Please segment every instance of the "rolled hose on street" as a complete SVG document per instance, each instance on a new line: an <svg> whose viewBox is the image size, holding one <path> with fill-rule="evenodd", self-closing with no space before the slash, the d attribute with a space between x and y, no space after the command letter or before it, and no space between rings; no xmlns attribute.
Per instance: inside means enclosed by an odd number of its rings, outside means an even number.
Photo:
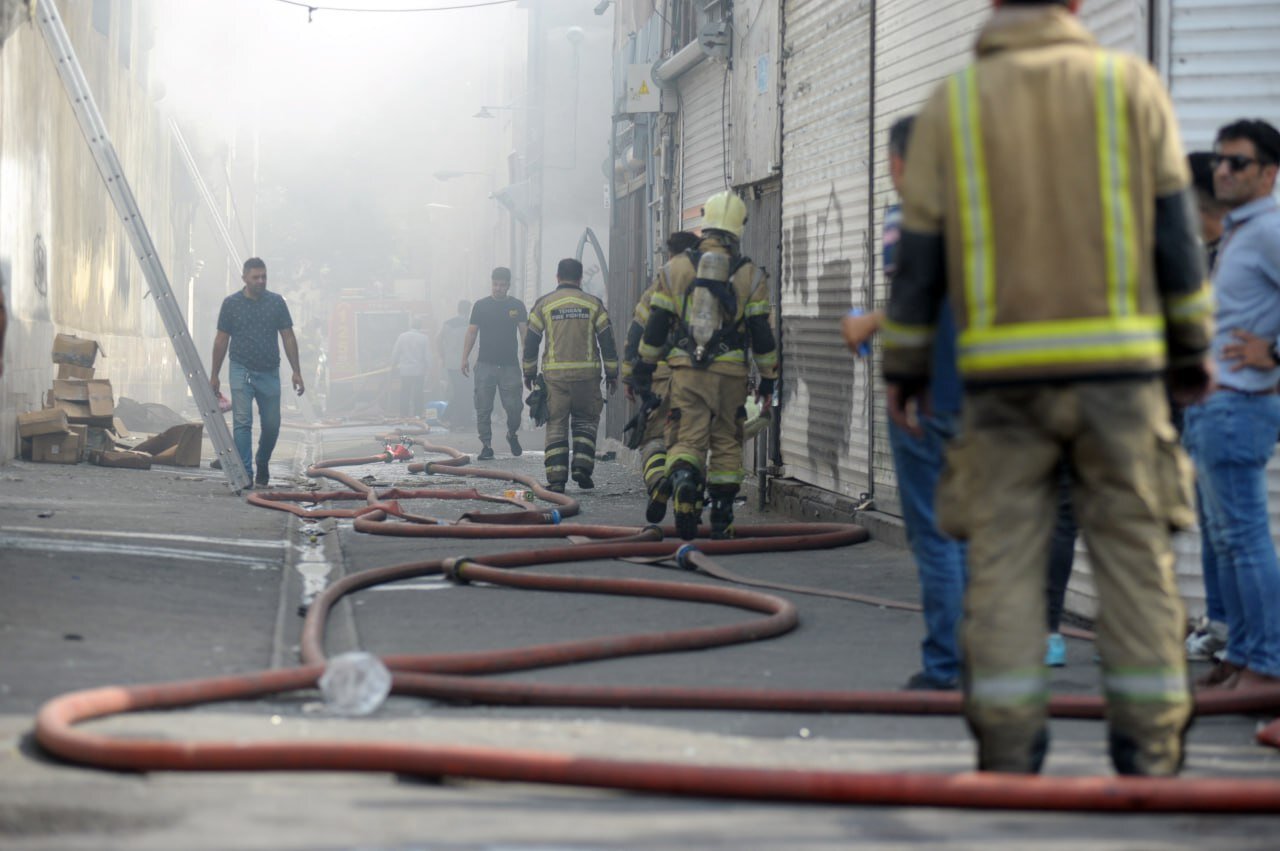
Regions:
<svg viewBox="0 0 1280 851"><path fill-rule="evenodd" d="M118 739L76 728L83 721L124 713L262 697L315 687L324 669L323 635L328 611L346 594L383 583L424 576L556 592L620 594L733 606L763 615L750 622L658 633L585 639L501 651L381 657L392 673L392 693L448 701L486 704L956 715L962 708L960 693L772 690L723 688L592 687L479 680L478 675L525 670L621 656L712 647L782 635L797 624L795 605L772 595L730 587L646 580L539 575L513 569L533 565L620 558L645 559L675 558L681 566L714 575L714 555L842 546L866 540L866 531L854 525L805 523L737 526L737 540L672 543L660 529L556 523L497 525L472 519L450 524L397 512L396 499L359 483L349 498L366 499L367 509L351 516L368 531L425 529L460 537L530 537L535 529L605 540L550 548L409 563L354 573L332 585L308 608L301 644L304 667L166 684L106 687L65 694L46 703L37 714L36 737L42 747L68 761L105 768L133 770L351 770L572 785L656 793L767 800L999 809L1231 813L1280 811L1280 779L1053 777L970 772L952 775L890 772L814 771L579 757L569 753L397 742L185 742L155 739ZM1229 691L1196 694L1196 715L1275 711L1280 705L1280 689L1233 694ZM1105 707L1097 697L1053 697L1048 710L1056 717L1101 718ZM1257 734L1258 742L1280 748L1280 721L1274 721ZM307 472L342 481L332 460ZM295 509L287 501L255 500L249 501L272 508ZM478 469L488 477L519 481L524 478ZM449 472L471 475L464 462Z"/></svg>

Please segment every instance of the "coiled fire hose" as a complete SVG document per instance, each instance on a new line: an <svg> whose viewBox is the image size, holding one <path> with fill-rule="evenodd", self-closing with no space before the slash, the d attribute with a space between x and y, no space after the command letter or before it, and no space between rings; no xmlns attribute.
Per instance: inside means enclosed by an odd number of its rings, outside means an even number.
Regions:
<svg viewBox="0 0 1280 851"><path fill-rule="evenodd" d="M1021 776L977 772L944 774L787 770L580 757L569 753L397 742L182 742L154 739L117 739L75 727L85 721L124 713L256 698L315 687L324 669L323 636L328 612L345 594L383 583L424 576L564 593L620 594L726 605L758 613L760 618L732 625L562 642L502 651L382 657L392 674L392 693L471 703L857 713L956 714L962 709L959 693L772 690L721 688L593 687L485 681L479 675L542 668L595 659L711 647L772 637L790 631L798 621L794 605L782 598L743 589L685 583L540 575L512 570L533 565L604 559L675 559L681 566L717 575L716 555L836 547L866 540L866 531L854 525L805 523L739 526L737 540L674 544L660 529L559 523L579 510L575 500L545 490L529 477L467 467L467 457L451 449L423 444L450 460L411 465L411 472L446 470L455 474L519 482L558 507L546 513L521 500L487 497L473 491L389 490L380 493L334 468L383 458L336 459L312 466L307 475L343 482L349 491L252 494L249 502L310 517L352 517L358 531L415 536L591 539L568 546L403 564L351 574L328 588L309 608L302 634L303 667L165 684L105 687L70 693L46 702L37 715L36 736L42 747L72 763L126 770L353 770L586 786L657 793L772 800L1010 809L1173 812L1280 812L1280 779L1185 779ZM420 498L490 499L518 506L503 521L472 513L453 523L407 514L397 500ZM1196 715L1277 711L1280 689L1196 694ZM1101 718L1104 705L1095 697L1053 697L1048 708L1054 717ZM364 499L365 508L306 510L296 503ZM1256 734L1260 743L1280 748L1280 720Z"/></svg>

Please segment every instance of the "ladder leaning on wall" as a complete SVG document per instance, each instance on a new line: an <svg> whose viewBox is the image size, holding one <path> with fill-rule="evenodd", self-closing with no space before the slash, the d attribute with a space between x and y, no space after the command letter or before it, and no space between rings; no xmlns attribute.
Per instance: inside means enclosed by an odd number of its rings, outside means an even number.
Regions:
<svg viewBox="0 0 1280 851"><path fill-rule="evenodd" d="M231 433L219 408L206 372L193 343L183 316L123 169L53 0L35 0L36 22L46 41L78 122L119 216L142 267L154 303L158 309L229 486L237 494L250 486L249 477L233 444Z"/></svg>

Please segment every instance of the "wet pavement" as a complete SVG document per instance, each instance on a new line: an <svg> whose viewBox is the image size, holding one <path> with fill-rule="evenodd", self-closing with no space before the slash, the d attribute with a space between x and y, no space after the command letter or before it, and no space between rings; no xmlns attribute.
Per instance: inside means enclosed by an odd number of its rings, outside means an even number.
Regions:
<svg viewBox="0 0 1280 851"><path fill-rule="evenodd" d="M139 471L15 462L0 468L0 842L5 849L317 848L455 849L776 848L1274 848L1274 817L1116 816L760 803L657 796L573 788L344 773L113 773L60 764L44 755L29 737L35 712L45 700L72 689L240 673L296 664L301 606L342 575L401 563L560 545L562 541L467 541L356 534L349 520L308 521L247 505L208 466L204 467ZM393 740L543 749L582 755L864 771L964 771L972 766L972 747L960 719L801 713L455 706L396 696L368 719L336 718L313 691L274 698L112 718L91 725L111 735L208 740ZM354 593L335 609L325 641L329 654L360 647L380 655L507 648L585 637L737 622L742 613L706 605L453 585L428 576ZM798 606L801 625L792 633L767 641L691 653L644 656L508 675L523 682L604 685L709 685L783 689L894 689L915 671L922 631L918 615L830 598L780 593ZM839 550L732 556L724 564L746 576L909 600L917 596L913 564L905 551L875 540ZM1252 743L1258 717L1203 718L1192 731L1187 775L1280 777L1280 757ZM312 460L373 454L385 424L286 430L272 465L273 485L287 490L309 484L300 471ZM568 490L582 502L583 522L640 525L644 498L637 471L618 461L599 463L594 491ZM1055 721L1048 774L1108 774L1103 728L1098 722ZM542 566L537 572L716 583L703 576L618 560ZM1069 641L1069 664L1051 675L1056 693L1097 693L1098 674L1090 644ZM404 487L472 486L476 482L452 474L409 476L403 465L378 463L346 471ZM541 434L525 431L523 456L512 459L500 439L489 467L541 476ZM423 500L404 504L409 511L450 519L479 503ZM473 433L435 434L431 440L473 453L480 447ZM756 511L751 487L738 522L786 520ZM502 492L501 482L481 482L481 491Z"/></svg>

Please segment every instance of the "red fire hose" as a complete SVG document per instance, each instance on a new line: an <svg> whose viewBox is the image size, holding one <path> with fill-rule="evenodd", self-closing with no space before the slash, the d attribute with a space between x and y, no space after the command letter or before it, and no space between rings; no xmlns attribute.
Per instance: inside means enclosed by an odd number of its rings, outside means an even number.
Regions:
<svg viewBox="0 0 1280 851"><path fill-rule="evenodd" d="M393 674L392 693L474 703L862 713L955 714L962 708L959 693L911 692L785 691L722 688L588 687L478 679L484 674L525 670L621 656L712 647L782 635L797 624L793 604L768 594L723 586L646 580L536 575L511 569L530 565L617 558L675 558L682 566L716 576L715 555L842 546L867 539L865 529L845 524L782 524L738 527L738 540L698 542L696 548L662 539L659 529L557 523L559 518L516 500L519 522L503 524L468 516L455 523L403 513L397 499L485 497L472 491L376 491L330 468L342 462L330 461L307 472L344 482L350 491L251 495L250 502L311 517L350 516L359 530L384 534L463 537L588 537L596 541L560 547L404 564L352 574L331 586L309 608L302 635L303 668L177 683L103 688L67 694L47 702L37 715L36 736L43 747L69 761L106 768L137 770L356 770L562 784L674 794L776 800L1011 809L1175 812L1280 812L1280 779L1067 778L971 773L953 775L787 770L585 758L564 753L402 743L306 742L184 742L112 738L75 728L80 722L121 713L261 697L315 687L324 668L323 637L327 613L344 595L376 584L441 574L453 580L568 593L622 594L731 606L759 614L755 619L730 625L572 641L502 651L382 657ZM1280 689L1203 693L1196 696L1197 715L1275 711L1280 705ZM466 457L447 449L452 461L415 465L419 472L447 464L450 473L508 480L555 497L529 478L466 467ZM1057 717L1102 718L1102 701L1091 697L1057 697L1049 703L1050 712ZM364 498L367 507L341 515L303 509L294 503ZM1257 741L1280 748L1280 721L1260 731Z"/></svg>

